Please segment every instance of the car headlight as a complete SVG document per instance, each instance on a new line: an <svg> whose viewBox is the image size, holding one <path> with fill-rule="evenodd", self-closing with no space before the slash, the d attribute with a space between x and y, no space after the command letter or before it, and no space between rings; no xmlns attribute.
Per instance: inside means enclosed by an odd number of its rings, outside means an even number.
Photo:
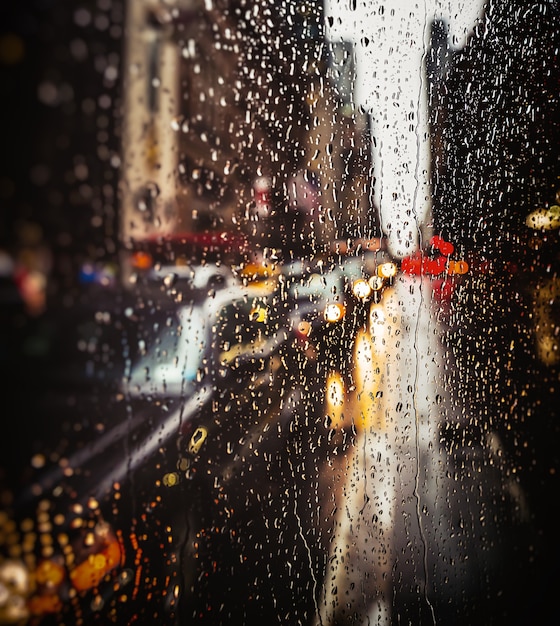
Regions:
<svg viewBox="0 0 560 626"><path fill-rule="evenodd" d="M390 262L385 262L387 263L380 264L377 271L379 276L382 278L387 279L393 278L397 273L397 264Z"/></svg>
<svg viewBox="0 0 560 626"><path fill-rule="evenodd" d="M324 312L324 317L326 321L330 323L334 323L338 322L344 318L345 312L345 308L343 304L337 303L330 303L325 306Z"/></svg>
<svg viewBox="0 0 560 626"><path fill-rule="evenodd" d="M368 282L369 287L374 291L380 291L384 285L384 281L382 277L378 275L373 275L375 276L371 276Z"/></svg>
<svg viewBox="0 0 560 626"><path fill-rule="evenodd" d="M370 296L372 291L372 287L363 279L361 278L354 281L352 285L352 291L355 297L359 299L364 300Z"/></svg>

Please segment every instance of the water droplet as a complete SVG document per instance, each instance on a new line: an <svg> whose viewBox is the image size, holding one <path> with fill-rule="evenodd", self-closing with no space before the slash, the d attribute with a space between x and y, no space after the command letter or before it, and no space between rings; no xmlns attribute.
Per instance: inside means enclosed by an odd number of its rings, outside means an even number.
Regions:
<svg viewBox="0 0 560 626"><path fill-rule="evenodd" d="M178 278L177 274L173 273L170 273L163 278L163 282L166 288L171 288L176 282Z"/></svg>

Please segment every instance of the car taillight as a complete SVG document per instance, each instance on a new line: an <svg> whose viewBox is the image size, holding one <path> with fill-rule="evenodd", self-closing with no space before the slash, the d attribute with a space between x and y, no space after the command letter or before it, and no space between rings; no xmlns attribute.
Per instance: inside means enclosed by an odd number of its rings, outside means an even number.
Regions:
<svg viewBox="0 0 560 626"><path fill-rule="evenodd" d="M145 270L149 269L153 266L154 262L152 256L148 253L139 251L132 254L131 259L131 264L133 268L140 270Z"/></svg>

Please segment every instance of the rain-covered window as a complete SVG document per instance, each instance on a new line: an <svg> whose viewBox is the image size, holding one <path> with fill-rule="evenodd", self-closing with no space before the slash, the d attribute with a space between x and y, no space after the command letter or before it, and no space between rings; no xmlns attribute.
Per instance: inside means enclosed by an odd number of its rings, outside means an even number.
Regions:
<svg viewBox="0 0 560 626"><path fill-rule="evenodd" d="M30 0L1 8L0 57L5 161L0 176L1 363L4 394L0 465L0 625L162 624L401 625L517 625L558 623L560 616L555 600L560 552L556 519L559 462L560 268L560 7L555 0L452 0L76 0Z"/></svg>

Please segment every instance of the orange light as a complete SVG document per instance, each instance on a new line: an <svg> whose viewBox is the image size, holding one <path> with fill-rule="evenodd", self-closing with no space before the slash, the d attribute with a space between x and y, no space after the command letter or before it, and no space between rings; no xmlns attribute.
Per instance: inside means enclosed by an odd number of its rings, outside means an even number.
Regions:
<svg viewBox="0 0 560 626"><path fill-rule="evenodd" d="M271 278L277 275L279 272L277 265L270 263L262 262L264 263L247 263L240 271L241 276L250 280L259 280Z"/></svg>
<svg viewBox="0 0 560 626"><path fill-rule="evenodd" d="M304 321L300 321L297 327L297 331L302 335L308 337L311 331L311 325L308 321L302 320Z"/></svg>
<svg viewBox="0 0 560 626"><path fill-rule="evenodd" d="M61 584L65 575L65 570L61 565L50 560L43 560L37 567L35 574L35 578L38 584L43 585L50 584L56 586Z"/></svg>
<svg viewBox="0 0 560 626"><path fill-rule="evenodd" d="M449 263L447 273L450 274L457 274L462 275L467 273L469 269L469 266L467 262L463 260L456 261L450 260Z"/></svg>
<svg viewBox="0 0 560 626"><path fill-rule="evenodd" d="M37 616L56 613L60 612L62 608L62 602L60 598L57 594L43 594L34 596L29 600L28 605L31 614Z"/></svg>
<svg viewBox="0 0 560 626"><path fill-rule="evenodd" d="M116 540L108 544L106 548L100 552L95 554L90 554L87 559L74 568L70 574L70 577L74 588L78 591L84 591L92 588L98 586L105 575L120 564L121 556L121 547Z"/></svg>
<svg viewBox="0 0 560 626"><path fill-rule="evenodd" d="M153 264L153 259L151 255L147 253L143 252L135 252L131 258L132 266L137 269L144 270L151 268Z"/></svg>
<svg viewBox="0 0 560 626"><path fill-rule="evenodd" d="M343 416L344 407L345 393L344 382L341 375L337 372L333 372L328 375L326 383L326 394L325 398L326 406L326 411L331 419L329 427L335 429L341 428L344 424L344 414Z"/></svg>

